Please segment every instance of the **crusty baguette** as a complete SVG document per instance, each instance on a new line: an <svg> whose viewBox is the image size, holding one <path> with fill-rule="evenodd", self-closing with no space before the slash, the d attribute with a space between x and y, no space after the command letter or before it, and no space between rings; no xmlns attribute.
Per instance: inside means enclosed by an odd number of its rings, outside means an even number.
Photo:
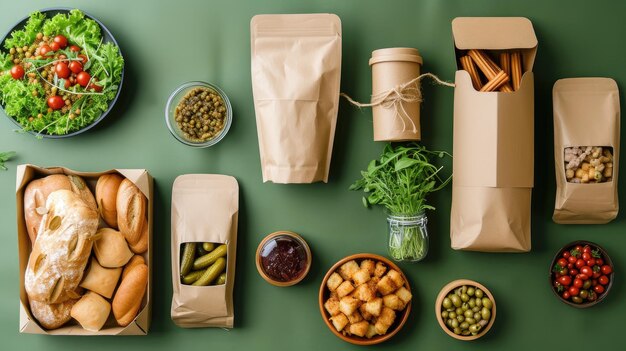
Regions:
<svg viewBox="0 0 626 351"><path fill-rule="evenodd" d="M38 236L36 240L25 271L24 286L30 300L51 304L63 302L76 297L75 290L80 282L92 248L93 242L96 238L96 233L99 221L97 212L85 204L80 196L68 190L59 190L50 194L46 202L46 213L42 220Z"/></svg>
<svg viewBox="0 0 626 351"><path fill-rule="evenodd" d="M29 301L31 313L37 320L41 326L47 329L57 329L63 325L71 319L71 309L78 300L76 299L71 299L58 304L48 304L33 300Z"/></svg>
<svg viewBox="0 0 626 351"><path fill-rule="evenodd" d="M129 180L124 178L119 187L116 202L118 227L120 231L124 236L130 245L136 245L141 238L143 222L146 217L146 196Z"/></svg>
<svg viewBox="0 0 626 351"><path fill-rule="evenodd" d="M134 255L130 260L124 267L121 278L124 279L129 272L134 267L137 265L141 264L145 264L145 259L140 255Z"/></svg>
<svg viewBox="0 0 626 351"><path fill-rule="evenodd" d="M110 174L105 174L99 177L96 186L95 194L100 214L107 225L113 228L118 228L116 202L118 190L120 185L124 178L120 175L115 173Z"/></svg>
<svg viewBox="0 0 626 351"><path fill-rule="evenodd" d="M119 325L124 327L130 324L134 319L138 312L145 293L148 279L148 267L144 264L138 264L131 269L123 279L114 296L112 305L113 313Z"/></svg>
<svg viewBox="0 0 626 351"><path fill-rule="evenodd" d="M130 245L130 249L136 254L142 254L147 251L148 247L149 237L149 227L147 219L144 219L142 227L142 233L139 240L136 244L132 244Z"/></svg>

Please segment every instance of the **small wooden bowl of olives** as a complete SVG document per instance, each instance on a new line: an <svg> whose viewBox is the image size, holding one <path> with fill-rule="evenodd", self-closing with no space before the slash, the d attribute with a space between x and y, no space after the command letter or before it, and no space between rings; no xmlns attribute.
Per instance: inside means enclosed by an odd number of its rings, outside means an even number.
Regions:
<svg viewBox="0 0 626 351"><path fill-rule="evenodd" d="M208 147L216 144L228 133L232 120L232 109L229 99L221 89L214 85L204 82L195 81L186 83L175 89L168 99L165 110L166 124L171 134L179 141L184 144L195 147Z"/></svg>
<svg viewBox="0 0 626 351"><path fill-rule="evenodd" d="M464 279L459 279L449 283L442 288L436 300L435 307L436 316L440 326L447 334L456 339L468 341L478 339L487 333L491 328L495 320L496 314L496 306L494 297L488 289L483 285L475 281Z"/></svg>

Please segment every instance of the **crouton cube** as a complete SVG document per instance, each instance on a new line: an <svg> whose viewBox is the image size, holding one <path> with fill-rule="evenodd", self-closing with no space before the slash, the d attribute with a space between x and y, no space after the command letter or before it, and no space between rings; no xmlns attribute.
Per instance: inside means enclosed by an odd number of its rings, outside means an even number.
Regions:
<svg viewBox="0 0 626 351"><path fill-rule="evenodd" d="M362 261L361 260L360 268L363 269L367 270L370 275L371 276L375 274L375 266L376 266L373 260L367 259Z"/></svg>
<svg viewBox="0 0 626 351"><path fill-rule="evenodd" d="M349 322L350 323L352 324L357 323L363 320L363 318L361 314L357 311L355 311L352 315L348 316Z"/></svg>
<svg viewBox="0 0 626 351"><path fill-rule="evenodd" d="M394 293L405 303L405 305L412 299L412 295L410 291L405 287L403 286Z"/></svg>
<svg viewBox="0 0 626 351"><path fill-rule="evenodd" d="M377 334L375 326L373 324L369 324L368 327L367 331L365 335L365 337L369 339L376 335Z"/></svg>
<svg viewBox="0 0 626 351"><path fill-rule="evenodd" d="M377 287L378 293L379 291L382 296L387 295L395 291L398 287L395 282L395 281L390 278L389 275L386 275L378 282Z"/></svg>
<svg viewBox="0 0 626 351"><path fill-rule="evenodd" d="M376 332L381 335L385 334L390 326L392 325L395 319L395 311L387 307L383 307L380 315L377 319L375 325Z"/></svg>
<svg viewBox="0 0 626 351"><path fill-rule="evenodd" d="M370 314L376 317L378 317L381 313L383 306L383 299L379 297L377 297L368 302L364 304L365 306L365 310Z"/></svg>
<svg viewBox="0 0 626 351"><path fill-rule="evenodd" d="M359 311L361 315L364 319L369 321L370 320L373 318L373 315L368 312L366 308L366 302L359 307Z"/></svg>
<svg viewBox="0 0 626 351"><path fill-rule="evenodd" d="M369 323L366 321L359 321L361 322L354 323L349 326L349 332L354 335L356 335L360 337L364 337L366 334L368 330Z"/></svg>
<svg viewBox="0 0 626 351"><path fill-rule="evenodd" d="M354 290L354 286L350 282L346 280L337 287L336 291L338 295L339 299L349 294Z"/></svg>
<svg viewBox="0 0 626 351"><path fill-rule="evenodd" d="M344 280L350 280L355 272L359 270L359 267L356 261L352 260L350 261L345 263L340 267L339 272L339 273Z"/></svg>
<svg viewBox="0 0 626 351"><path fill-rule="evenodd" d="M376 289L367 284L360 284L355 290L353 296L354 297L362 301L366 302L371 300L376 297Z"/></svg>
<svg viewBox="0 0 626 351"><path fill-rule="evenodd" d="M332 316L334 316L340 313L339 306L339 299L335 297L331 297L325 302L324 306L328 313Z"/></svg>
<svg viewBox="0 0 626 351"><path fill-rule="evenodd" d="M336 290L332 291L329 294L329 298L334 298L332 297L339 299L339 297Z"/></svg>
<svg viewBox="0 0 626 351"><path fill-rule="evenodd" d="M398 272L394 270L389 270L388 274L387 272L387 276L389 276L391 280L393 280L397 288L402 287L404 284L404 280L401 274Z"/></svg>
<svg viewBox="0 0 626 351"><path fill-rule="evenodd" d="M366 283L371 278L369 272L365 269L360 269L353 273L352 280L354 281L355 285L360 285Z"/></svg>
<svg viewBox="0 0 626 351"><path fill-rule="evenodd" d="M339 306L340 311L347 316L352 315L354 312L359 306L359 300L355 299L354 298L349 296L346 296L341 298Z"/></svg>
<svg viewBox="0 0 626 351"><path fill-rule="evenodd" d="M343 282L343 278L337 273L335 272L333 273L332 273L327 282L327 286L330 291L332 291L336 290L339 285Z"/></svg>
<svg viewBox="0 0 626 351"><path fill-rule="evenodd" d="M403 301L395 294L391 294L383 296L383 302L384 306L389 308L393 310L399 311L404 309L405 305L404 301Z"/></svg>
<svg viewBox="0 0 626 351"><path fill-rule="evenodd" d="M348 323L349 321L347 317L343 314L341 313L339 314L334 316L330 318L330 319L333 324L333 325L338 332L341 332Z"/></svg>
<svg viewBox="0 0 626 351"><path fill-rule="evenodd" d="M378 261L380 262L377 262L375 268L374 275L380 278L381 277L384 275L387 269L386 265L382 262Z"/></svg>

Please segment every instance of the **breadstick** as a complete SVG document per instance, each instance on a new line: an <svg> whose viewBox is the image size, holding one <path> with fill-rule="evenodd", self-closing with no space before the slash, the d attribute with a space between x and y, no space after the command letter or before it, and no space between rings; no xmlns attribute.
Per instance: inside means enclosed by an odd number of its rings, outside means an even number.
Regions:
<svg viewBox="0 0 626 351"><path fill-rule="evenodd" d="M468 72L471 78L472 82L473 85L476 90L480 90L481 89L483 85L479 75L473 62L470 56L462 56L460 59L461 64L464 70Z"/></svg>
<svg viewBox="0 0 626 351"><path fill-rule="evenodd" d="M508 76L505 72L501 70L501 71L496 74L496 76L492 79L479 90L482 92L487 92L494 91L501 87L510 80Z"/></svg>
<svg viewBox="0 0 626 351"><path fill-rule="evenodd" d="M507 51L500 53L500 66L505 73L509 76L511 76L511 68L510 53Z"/></svg>
<svg viewBox="0 0 626 351"><path fill-rule="evenodd" d="M501 69L496 63L491 60L488 55L481 50L472 49L468 51L468 54L485 75L489 81L493 80ZM501 91L506 92L511 92L513 91L510 85L506 82L504 83L506 84L500 85ZM508 74L507 76L507 80L508 82Z"/></svg>
<svg viewBox="0 0 626 351"><path fill-rule="evenodd" d="M522 75L522 60L521 55L519 51L511 52L511 73L513 88L514 90L518 90L520 86Z"/></svg>

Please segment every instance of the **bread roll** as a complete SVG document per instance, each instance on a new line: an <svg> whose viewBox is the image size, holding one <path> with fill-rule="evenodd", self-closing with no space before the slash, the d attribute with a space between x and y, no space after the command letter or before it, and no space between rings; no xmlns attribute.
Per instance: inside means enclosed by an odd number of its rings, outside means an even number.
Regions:
<svg viewBox="0 0 626 351"><path fill-rule="evenodd" d="M107 225L113 228L118 228L116 202L118 190L121 182L123 181L124 177L116 173L106 174L99 177L97 182L95 194L100 214Z"/></svg>
<svg viewBox="0 0 626 351"><path fill-rule="evenodd" d="M124 236L130 245L136 245L141 238L143 224L146 217L146 197L130 180L124 179L121 183L118 190L116 203L118 227L120 231Z"/></svg>
<svg viewBox="0 0 626 351"><path fill-rule="evenodd" d="M88 292L75 304L71 310L71 317L77 320L84 329L91 331L98 331L102 328L109 316L111 308L110 303L105 299L96 293L92 292Z"/></svg>
<svg viewBox="0 0 626 351"><path fill-rule="evenodd" d="M111 298L117 284L122 271L122 267L114 268L106 268L101 266L95 258L92 258L91 262L85 277L79 286L81 287L97 293L107 298Z"/></svg>
<svg viewBox="0 0 626 351"><path fill-rule="evenodd" d="M39 323L43 327L47 329L57 329L63 325L71 319L71 309L78 300L76 299L71 299L58 304L48 304L32 300L29 301L31 312L33 316Z"/></svg>
<svg viewBox="0 0 626 351"><path fill-rule="evenodd" d="M49 195L56 190L70 190L79 195L86 203L91 208L96 209L96 203L94 198L83 179L78 176L59 174L55 174L31 181L27 186L24 192L24 212L27 231L31 240L31 244L35 242L43 215L45 211L46 202Z"/></svg>
<svg viewBox="0 0 626 351"><path fill-rule="evenodd" d="M139 264L145 264L145 260L142 256L138 255L134 255L131 259L124 267L122 274L122 279L124 279L130 270L134 267Z"/></svg>
<svg viewBox="0 0 626 351"><path fill-rule="evenodd" d="M134 319L138 312L145 293L148 279L148 267L144 264L138 264L129 271L120 284L114 297L112 305L113 313L119 325L124 327L130 324Z"/></svg>
<svg viewBox="0 0 626 351"><path fill-rule="evenodd" d="M25 271L24 286L30 300L51 304L60 303L76 296L74 291L80 282L95 239L99 221L97 212L85 204L79 195L67 190L59 190L50 194L46 202L46 213L42 220L37 240L36 240Z"/></svg>
<svg viewBox="0 0 626 351"><path fill-rule="evenodd" d="M123 235L119 232L110 228L100 228L98 232L99 239L94 244L94 252L101 266L111 268L122 267L130 260L133 255Z"/></svg>
<svg viewBox="0 0 626 351"><path fill-rule="evenodd" d="M139 240L136 244L130 246L131 251L135 253L136 254L142 254L147 251L148 247L149 239L149 226L147 220L148 219L144 219L144 222L142 226L142 233Z"/></svg>

